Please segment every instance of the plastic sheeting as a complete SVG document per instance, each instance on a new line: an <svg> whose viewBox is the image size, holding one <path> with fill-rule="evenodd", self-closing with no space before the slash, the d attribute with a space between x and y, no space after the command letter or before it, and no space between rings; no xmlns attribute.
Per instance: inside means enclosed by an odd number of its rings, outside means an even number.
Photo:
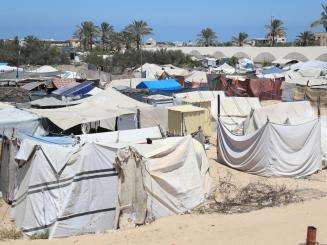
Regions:
<svg viewBox="0 0 327 245"><path fill-rule="evenodd" d="M237 136L231 133L219 120L218 125L217 148L217 156L218 162L222 163L232 168L252 174L269 177L302 177L310 175L314 173L322 168L321 143L321 135L320 121L316 120L298 125L283 125L268 123L256 131L251 134L243 136Z"/></svg>

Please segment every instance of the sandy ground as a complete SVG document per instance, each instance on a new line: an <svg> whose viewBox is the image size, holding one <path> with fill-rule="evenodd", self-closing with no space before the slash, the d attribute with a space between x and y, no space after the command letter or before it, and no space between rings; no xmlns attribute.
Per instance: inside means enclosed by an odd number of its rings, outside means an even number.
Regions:
<svg viewBox="0 0 327 245"><path fill-rule="evenodd" d="M149 225L133 229L116 231L109 231L105 234L89 235L59 239L55 239L50 241L40 240L22 240L8 241L5 243L14 244L28 244L33 245L46 243L50 245L85 244L142 244L166 244L170 245L185 244L257 244L299 244L305 242L306 232L307 225L315 225L318 229L318 239L320 243L327 243L327 211L326 207L327 203L327 197L325 198L315 199L282 207L269 208L242 214L225 215L221 214L189 215L185 215L162 218ZM267 181L274 184L280 185L284 184L293 189L311 188L327 192L327 171L323 171L307 179L303 179L299 180L282 178L270 179L255 176L236 171L219 164L215 160L215 147L211 147L208 154L211 167L210 172L216 184L220 177L232 174L234 181L240 186L246 185L247 183L257 181ZM0 208L1 219L6 208L3 204Z"/></svg>

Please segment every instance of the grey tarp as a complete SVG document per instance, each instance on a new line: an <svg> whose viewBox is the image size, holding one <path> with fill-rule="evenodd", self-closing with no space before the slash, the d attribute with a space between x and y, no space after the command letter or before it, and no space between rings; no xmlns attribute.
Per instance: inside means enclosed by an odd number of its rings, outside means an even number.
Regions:
<svg viewBox="0 0 327 245"><path fill-rule="evenodd" d="M320 120L316 120L298 125L285 125L275 124L268 122L256 131L248 135L242 136L238 136L231 133L219 119L218 123L217 148L218 163L219 162L238 170L257 175L264 176L276 176L291 177L303 177L314 173L322 168Z"/></svg>

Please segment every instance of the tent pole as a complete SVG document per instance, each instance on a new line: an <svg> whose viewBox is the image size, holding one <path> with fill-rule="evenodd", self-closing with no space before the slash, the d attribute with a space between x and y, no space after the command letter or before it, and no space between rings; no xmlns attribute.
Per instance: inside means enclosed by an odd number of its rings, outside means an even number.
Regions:
<svg viewBox="0 0 327 245"><path fill-rule="evenodd" d="M220 117L220 96L218 93L217 100L217 111L218 115L217 113L217 119L221 118Z"/></svg>
<svg viewBox="0 0 327 245"><path fill-rule="evenodd" d="M320 108L320 105L321 101L320 100L320 96L318 96L317 101L318 117L319 119L321 114Z"/></svg>
<svg viewBox="0 0 327 245"><path fill-rule="evenodd" d="M140 129L141 128L140 117L140 109L137 109L137 128Z"/></svg>

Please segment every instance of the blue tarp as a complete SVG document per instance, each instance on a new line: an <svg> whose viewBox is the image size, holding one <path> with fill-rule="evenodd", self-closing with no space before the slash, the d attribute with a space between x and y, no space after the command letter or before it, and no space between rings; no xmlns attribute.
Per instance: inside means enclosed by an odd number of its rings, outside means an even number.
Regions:
<svg viewBox="0 0 327 245"><path fill-rule="evenodd" d="M285 72L284 70L277 67L272 67L265 69L265 68L263 69L262 74L265 75L272 74L276 74Z"/></svg>
<svg viewBox="0 0 327 245"><path fill-rule="evenodd" d="M60 88L52 92L54 94L56 94L62 96L67 96L65 97L72 96L85 95L93 89L94 89L93 82L89 81L86 81L71 87L71 85L67 85L68 87L68 89L66 89L66 86L62 88Z"/></svg>
<svg viewBox="0 0 327 245"><path fill-rule="evenodd" d="M169 92L178 91L182 89L182 87L179 83L179 82L174 79L163 79L165 80L160 80L144 81L140 83L135 87L138 89L147 89L152 92L161 92L159 91L166 92L164 91Z"/></svg>

